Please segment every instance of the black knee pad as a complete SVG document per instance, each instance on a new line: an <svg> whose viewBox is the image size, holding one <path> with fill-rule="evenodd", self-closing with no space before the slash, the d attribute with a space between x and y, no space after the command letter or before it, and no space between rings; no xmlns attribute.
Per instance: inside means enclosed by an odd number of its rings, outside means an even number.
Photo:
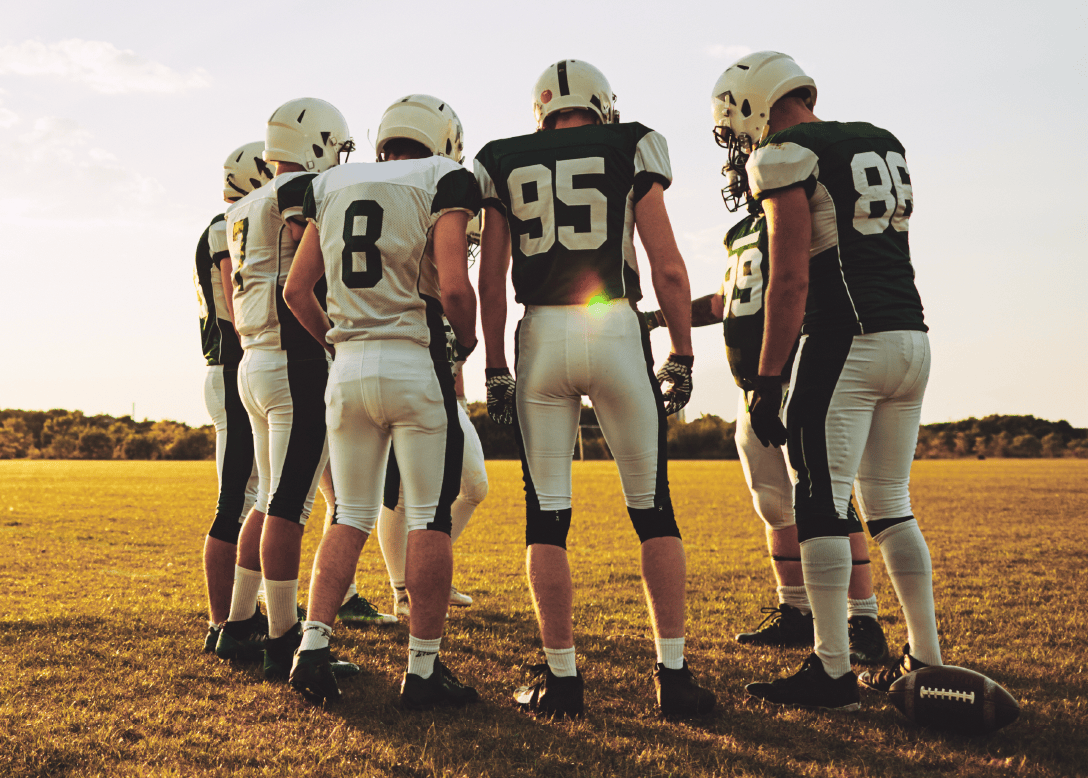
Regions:
<svg viewBox="0 0 1088 778"><path fill-rule="evenodd" d="M572 518L572 509L556 510L544 510L531 508L527 510L526 525L526 546L537 544L551 545L566 549L566 541Z"/></svg>
<svg viewBox="0 0 1088 778"><path fill-rule="evenodd" d="M909 515L904 517L896 518L873 520L867 521L866 525L869 531L871 537L876 538L879 534L896 525L907 521L914 520L914 515Z"/></svg>
<svg viewBox="0 0 1088 778"><path fill-rule="evenodd" d="M238 519L240 510L232 515L221 512L217 512L207 534L210 537L236 546L242 525Z"/></svg>
<svg viewBox="0 0 1088 778"><path fill-rule="evenodd" d="M850 533L849 522L832 513L828 515L819 516L797 517L798 542L802 542L819 537L847 537Z"/></svg>
<svg viewBox="0 0 1088 778"><path fill-rule="evenodd" d="M847 510L847 532L850 534L864 532L863 527L858 514L854 507L852 500L849 500Z"/></svg>
<svg viewBox="0 0 1088 778"><path fill-rule="evenodd" d="M671 502L646 509L637 509L628 507L628 512L635 530L641 542L660 537L681 537L679 529L676 523Z"/></svg>

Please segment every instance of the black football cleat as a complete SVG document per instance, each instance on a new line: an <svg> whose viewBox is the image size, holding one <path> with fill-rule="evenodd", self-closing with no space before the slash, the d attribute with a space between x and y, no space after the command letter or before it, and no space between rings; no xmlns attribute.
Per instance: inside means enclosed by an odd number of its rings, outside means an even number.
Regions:
<svg viewBox="0 0 1088 778"><path fill-rule="evenodd" d="M571 677L561 677L554 675L546 662L529 667L529 673L535 677L529 684L518 688L513 695L520 709L534 717L550 719L567 717L576 718L584 715L584 679L580 673Z"/></svg>
<svg viewBox="0 0 1088 778"><path fill-rule="evenodd" d="M769 615L763 620L754 632L736 634L736 641L742 644L764 646L814 646L813 616L783 602L777 607L762 607L761 612Z"/></svg>
<svg viewBox="0 0 1088 778"><path fill-rule="evenodd" d="M910 653L910 645L904 645L902 658L895 664L884 669L864 672L858 677L858 685L865 688L884 693L888 692L893 683L902 677L912 672L930 666L913 657Z"/></svg>
<svg viewBox="0 0 1088 778"><path fill-rule="evenodd" d="M405 673L402 681L400 697L401 706L410 710L428 710L442 706L460 706L478 701L479 695L474 688L463 685L441 661L436 657L431 677L425 678L415 674Z"/></svg>
<svg viewBox="0 0 1088 778"><path fill-rule="evenodd" d="M712 692L699 686L685 660L684 666L680 669L669 669L660 663L656 663L653 677L656 689L659 710L666 719L680 719L706 715L713 711L716 703L716 697Z"/></svg>
<svg viewBox="0 0 1088 778"><path fill-rule="evenodd" d="M221 625L212 625L210 624L204 641L203 650L204 653L214 653L218 640L221 629Z"/></svg>
<svg viewBox="0 0 1088 778"><path fill-rule="evenodd" d="M864 616L852 616L848 620L850 660L852 664L879 665L887 663L890 657L887 641L881 627L875 618Z"/></svg>
<svg viewBox="0 0 1088 778"><path fill-rule="evenodd" d="M214 649L217 656L223 659L235 661L256 661L262 657L267 637L267 619L258 608L250 618L240 621L228 621L221 625L218 638Z"/></svg>
<svg viewBox="0 0 1088 778"><path fill-rule="evenodd" d="M292 666L294 655L302 642L302 633L301 624L297 623L286 633L278 638L268 640L265 645L265 652L263 669L265 678L269 680L288 680ZM330 664L331 672L337 677L344 678L356 675L360 672L360 668L353 663L337 660L330 657Z"/></svg>
<svg viewBox="0 0 1088 778"><path fill-rule="evenodd" d="M334 663L328 646L320 649L301 651L296 651L288 680L292 687L308 699L318 704L338 702L342 697L333 668Z"/></svg>
<svg viewBox="0 0 1088 778"><path fill-rule="evenodd" d="M819 657L813 652L804 662L798 672L791 676L768 683L750 683L745 688L749 695L773 704L841 711L856 711L860 709L857 676L851 671L834 680L828 676Z"/></svg>

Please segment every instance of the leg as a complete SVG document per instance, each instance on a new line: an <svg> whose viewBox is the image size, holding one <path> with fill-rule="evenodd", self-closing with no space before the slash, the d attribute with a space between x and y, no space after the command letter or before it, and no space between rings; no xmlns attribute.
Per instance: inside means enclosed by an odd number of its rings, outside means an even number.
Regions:
<svg viewBox="0 0 1088 778"><path fill-rule="evenodd" d="M793 385L787 407L790 463L798 475L795 502L805 581L813 611L816 637L816 653L829 677L837 679L850 671L847 613L847 596L852 568L848 517L851 486L858 469L879 392L884 367L878 346L864 336L830 336L803 339L795 364Z"/></svg>
<svg viewBox="0 0 1088 778"><path fill-rule="evenodd" d="M549 667L560 677L574 676L573 605L573 587L565 544L571 518L571 467L580 414L581 392L570 380L568 366L568 345L576 335L567 310L550 310L543 306L528 311L518 328L517 345L516 435L521 450L526 493L526 561L528 581L546 652L564 652L549 655Z"/></svg>
<svg viewBox="0 0 1088 778"><path fill-rule="evenodd" d="M667 476L666 438L667 428L659 387L654 375L648 340L638 325L638 317L629 305L619 304L605 315L598 314L591 324L588 390L604 435L618 468L628 510L640 539L644 589L660 654L661 640L682 641L684 637L686 567L683 544L673 514ZM683 665L682 648L665 662L675 670Z"/></svg>
<svg viewBox="0 0 1088 778"><path fill-rule="evenodd" d="M906 619L911 655L927 665L942 664L935 620L931 562L928 548L912 513L909 494L909 474L916 444L922 402L929 372L930 358L928 339L923 332L881 333L891 362L891 374L897 379L890 397L879 404L873 418L873 425L857 477L859 503L869 520L870 529L879 545Z"/></svg>
<svg viewBox="0 0 1088 778"><path fill-rule="evenodd" d="M273 641L293 630L298 621L297 588L302 535L328 458L325 422L324 392L327 381L327 364L322 360L289 362L284 354L271 372L265 386L265 405L268 410L271 471L271 498L261 542L261 560L269 611L269 636Z"/></svg>

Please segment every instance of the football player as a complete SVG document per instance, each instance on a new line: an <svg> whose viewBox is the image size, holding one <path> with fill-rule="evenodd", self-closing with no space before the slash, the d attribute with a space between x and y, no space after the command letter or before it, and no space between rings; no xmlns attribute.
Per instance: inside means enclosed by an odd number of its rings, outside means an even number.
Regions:
<svg viewBox="0 0 1088 778"><path fill-rule="evenodd" d="M393 613L399 616L410 616L410 605L405 580L405 560L407 545L407 528L403 498L403 486L396 460L395 451L391 450L387 467L383 505L376 532L393 591ZM451 507L452 522L451 542L455 544L479 505L487 495L488 483L482 444L474 426L468 416L461 362L453 361L452 347L446 352L454 375L454 384L458 405L458 416L465 439L460 492ZM451 586L448 605L460 607L472 606L472 597ZM447 321L445 328L448 344L456 342ZM473 238L472 223L470 222L467 238L471 249ZM478 223L478 216L471 221Z"/></svg>
<svg viewBox="0 0 1088 778"><path fill-rule="evenodd" d="M283 287L305 224L301 220L303 194L314 175L338 164L340 155L354 148L346 121L336 108L322 100L302 97L279 106L268 121L263 160L275 165L276 177L229 207L224 218L231 257L221 264L232 280L234 316L244 353L239 370L239 390L251 421L260 482L257 504L241 531L229 619L220 634L215 653L228 659L264 654L264 673L268 678L287 678L292 655L302 638L297 613L298 572L302 535L328 455L323 400L328 371L326 355L284 304ZM263 576L268 612L267 642L248 631L244 621L253 611ZM314 280L324 297L324 280ZM340 668L347 674L355 666L344 664Z"/></svg>
<svg viewBox="0 0 1088 778"><path fill-rule="evenodd" d="M231 294L225 293L220 264L229 257L223 213L218 214L200 237L196 252L194 277L200 309L200 327L203 352L208 367L204 387L205 404L216 430L216 458L219 496L215 515L204 544L203 559L209 607L209 625L204 644L204 652L214 651L222 624L229 614L238 536L242 523L257 497L257 476L250 423L238 393L237 375L242 349L234 326ZM273 173L262 158L264 141L257 141L234 149L224 163L224 201L232 203L271 180Z"/></svg>
<svg viewBox="0 0 1088 778"><path fill-rule="evenodd" d="M811 611L803 577L793 509L793 488L784 449L761 445L752 432L746 401L756 382L763 335L763 306L768 276L768 257L764 214L758 202L751 198L742 157L722 169L729 182L722 192L727 208L734 213L747 204L748 215L729 230L724 241L729 260L721 290L692 301L692 327L723 323L727 357L734 380L742 391L737 411L735 439L742 468L758 515L765 522L767 545L777 583L778 607L761 609L769 614L755 632L737 634L738 643L766 646L812 645L814 636ZM848 604L848 623L852 661L867 664L880 664L888 659L887 643L877 619L878 609L872 586L868 549L860 522L850 502L847 506L852 565ZM660 310L644 314L650 331L665 323ZM781 376L784 391L788 386L792 358Z"/></svg>
<svg viewBox="0 0 1088 778"><path fill-rule="evenodd" d="M823 122L813 114L817 86L788 55L762 51L743 58L722 73L712 92L716 136L735 166L744 153L752 194L766 211L770 278L765 299L765 326L758 373L749 401L751 427L762 444L786 444L795 484L794 503L803 574L815 622L815 650L792 677L746 686L749 694L773 703L846 710L859 708L858 681L850 666L847 608L851 563L847 509L853 484L861 512L881 551L907 621L909 644L900 663L890 670L863 674L861 683L884 689L906 671L941 662L934 610L930 554L910 508L909 475L918 433L921 404L930 369L930 351L906 235L914 200L903 146L891 133L867 123ZM782 375L801 333L782 425Z"/></svg>
<svg viewBox="0 0 1088 778"><path fill-rule="evenodd" d="M686 558L669 493L666 458L666 414L681 410L691 392L690 291L685 265L674 239L663 196L672 179L667 147L663 136L638 123L617 123L613 92L603 73L585 61L566 59L549 66L536 82L532 95L537 133L487 143L474 160L484 200L480 277L481 315L487 354L488 411L497 422L514 424L522 456L527 503L526 537L528 578L542 633L546 662L534 668L536 682L517 691L516 698L525 711L545 717L582 715L585 686L576 664L572 614L573 592L565 542L571 521L571 465L583 395L591 400L619 470L629 515L641 543L642 574L658 652L654 675L660 710L670 717L710 712L715 696L697 684L684 659ZM652 284L666 313L673 350L658 376L654 375L647 334L634 307L643 294L632 240L635 226L648 253ZM504 340L510 255L516 300L526 306L516 337L515 380L508 367ZM672 385L663 400L659 379Z"/></svg>
<svg viewBox="0 0 1088 778"><path fill-rule="evenodd" d="M348 164L315 178L306 194L304 213L309 222L285 288L285 300L315 340L335 353L327 396L332 471L337 490L336 519L318 547L304 636L291 672L291 685L312 699L335 700L341 696L329 664L329 640L332 623L363 546L378 520L390 443L398 452L408 529L406 580L411 602L409 657L401 688L401 705L411 710L476 702L477 691L460 683L438 657L452 582L451 508L459 490L464 445L442 323L444 313L456 336L455 361L463 361L475 345L476 297L468 278L466 224L479 209L480 195L474 179L460 164L463 141L460 121L447 103L426 95L410 95L394 103L383 115L377 138L378 164ZM314 286L323 273L328 280L328 316L321 307Z"/></svg>

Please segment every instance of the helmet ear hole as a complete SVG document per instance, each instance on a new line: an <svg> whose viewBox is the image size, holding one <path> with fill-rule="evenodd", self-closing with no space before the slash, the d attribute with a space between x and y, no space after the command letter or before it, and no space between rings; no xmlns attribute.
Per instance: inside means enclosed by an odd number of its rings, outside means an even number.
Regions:
<svg viewBox="0 0 1088 778"><path fill-rule="evenodd" d="M745 99L742 104L740 108L740 113L746 118L751 117L752 111L749 101Z"/></svg>
<svg viewBox="0 0 1088 778"><path fill-rule="evenodd" d="M312 144L312 149L314 154L316 158L320 158L324 155L324 150L316 144Z"/></svg>
<svg viewBox="0 0 1088 778"><path fill-rule="evenodd" d="M446 146L446 153L447 155L451 153L452 151L452 143L447 137Z"/></svg>

